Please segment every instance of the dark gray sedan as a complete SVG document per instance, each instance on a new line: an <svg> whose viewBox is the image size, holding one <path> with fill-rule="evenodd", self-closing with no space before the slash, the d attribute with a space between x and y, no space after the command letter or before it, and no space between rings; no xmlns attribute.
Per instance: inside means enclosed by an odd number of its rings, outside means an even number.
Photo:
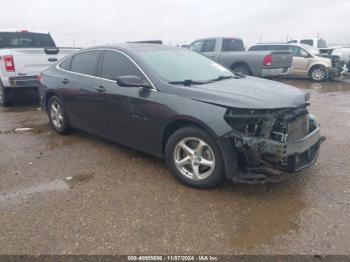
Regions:
<svg viewBox="0 0 350 262"><path fill-rule="evenodd" d="M67 133L71 127L77 128L160 157L164 157L174 176L182 183L196 188L211 188L226 179L242 182L257 183L280 180L291 174L307 169L315 163L323 139L320 135L320 128L314 117L308 114L308 96L293 87L267 80L250 77L237 76L220 65L205 57L189 50L148 44L125 44L114 46L89 48L73 54L44 72L40 77L40 88L41 106L47 113L54 130L61 134Z"/></svg>

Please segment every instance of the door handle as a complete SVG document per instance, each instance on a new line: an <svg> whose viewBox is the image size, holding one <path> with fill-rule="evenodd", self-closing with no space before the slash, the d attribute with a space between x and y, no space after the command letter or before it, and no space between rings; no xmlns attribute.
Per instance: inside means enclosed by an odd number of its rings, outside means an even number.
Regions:
<svg viewBox="0 0 350 262"><path fill-rule="evenodd" d="M102 86L97 86L93 88L95 89L95 90L101 93L103 93L107 90Z"/></svg>
<svg viewBox="0 0 350 262"><path fill-rule="evenodd" d="M65 78L65 80L64 78L61 82L64 84L70 83L69 82L69 80Z"/></svg>

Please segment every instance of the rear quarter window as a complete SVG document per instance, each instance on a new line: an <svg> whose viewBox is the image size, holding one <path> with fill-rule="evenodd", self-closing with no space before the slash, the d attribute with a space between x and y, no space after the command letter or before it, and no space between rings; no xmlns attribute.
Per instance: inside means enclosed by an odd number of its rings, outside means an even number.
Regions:
<svg viewBox="0 0 350 262"><path fill-rule="evenodd" d="M88 51L74 55L72 59L71 67L71 71L74 72L80 73L93 76L96 76L98 59L99 55L99 51Z"/></svg>
<svg viewBox="0 0 350 262"><path fill-rule="evenodd" d="M64 60L64 61L59 64L59 68L63 69L64 70L70 71L71 67L72 57L70 57Z"/></svg>

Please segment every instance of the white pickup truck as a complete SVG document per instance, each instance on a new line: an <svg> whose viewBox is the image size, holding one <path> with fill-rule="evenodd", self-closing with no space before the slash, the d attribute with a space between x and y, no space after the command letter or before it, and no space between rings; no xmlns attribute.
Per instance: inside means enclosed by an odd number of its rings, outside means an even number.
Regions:
<svg viewBox="0 0 350 262"><path fill-rule="evenodd" d="M38 83L37 77L41 72L67 55L77 50L77 48L58 48L49 33L28 31L26 30L0 30L0 106L8 106L13 100L18 91L15 90L28 89L37 89Z"/></svg>

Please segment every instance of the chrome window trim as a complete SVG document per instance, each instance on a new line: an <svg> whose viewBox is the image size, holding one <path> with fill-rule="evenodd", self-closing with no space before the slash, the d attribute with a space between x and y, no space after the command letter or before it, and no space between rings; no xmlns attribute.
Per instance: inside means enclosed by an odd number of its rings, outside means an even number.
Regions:
<svg viewBox="0 0 350 262"><path fill-rule="evenodd" d="M92 49L86 50L76 53L73 54L67 57L56 65L56 69L69 73L94 78L116 83L116 81L114 80L109 79L95 76L85 74L76 72L70 71L60 68L60 66L63 62L72 57L76 55L92 51L113 51L119 53L123 55L133 63L140 71L151 85L152 87L153 88L148 90L156 92L158 91L155 87L153 83L141 68L130 56L123 52L119 50L106 48L99 48L97 49Z"/></svg>

